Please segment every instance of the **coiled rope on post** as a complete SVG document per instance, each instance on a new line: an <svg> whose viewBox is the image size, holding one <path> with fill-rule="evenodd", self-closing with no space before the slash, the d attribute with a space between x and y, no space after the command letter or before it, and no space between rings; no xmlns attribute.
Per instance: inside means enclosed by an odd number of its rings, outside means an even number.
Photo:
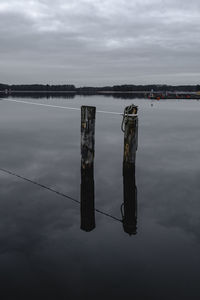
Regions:
<svg viewBox="0 0 200 300"><path fill-rule="evenodd" d="M129 106L127 106L124 110L123 117L121 125L121 128L122 132L125 132L125 125L127 122L128 118L130 114L134 116L134 115L136 116L138 116L132 113L134 108L137 107L133 104Z"/></svg>

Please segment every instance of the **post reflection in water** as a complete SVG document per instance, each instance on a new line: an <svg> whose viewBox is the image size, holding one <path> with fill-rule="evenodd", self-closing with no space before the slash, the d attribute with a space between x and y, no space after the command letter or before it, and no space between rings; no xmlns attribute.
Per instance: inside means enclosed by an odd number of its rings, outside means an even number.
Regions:
<svg viewBox="0 0 200 300"><path fill-rule="evenodd" d="M81 109L81 206L80 210L81 214L81 229L87 232L92 231L95 227L95 220L94 187L94 160L95 128L95 120L96 108L89 106L82 106Z"/></svg>
<svg viewBox="0 0 200 300"><path fill-rule="evenodd" d="M121 206L121 210L123 227L124 231L130 235L137 234L137 190L135 176L135 172L136 154L138 143L138 118L137 113L138 109L136 105L132 105L125 108L122 129L124 132L124 145L123 168L123 193L124 201Z"/></svg>
<svg viewBox="0 0 200 300"><path fill-rule="evenodd" d="M81 167L81 229L88 232L93 230L95 227L95 215L94 194L94 169L92 165L91 168L85 168Z"/></svg>
<svg viewBox="0 0 200 300"><path fill-rule="evenodd" d="M135 164L131 164L128 167L126 163L123 163L123 193L124 201L121 207L122 218L123 228L125 232L131 235L136 234L137 232L137 190L135 178Z"/></svg>

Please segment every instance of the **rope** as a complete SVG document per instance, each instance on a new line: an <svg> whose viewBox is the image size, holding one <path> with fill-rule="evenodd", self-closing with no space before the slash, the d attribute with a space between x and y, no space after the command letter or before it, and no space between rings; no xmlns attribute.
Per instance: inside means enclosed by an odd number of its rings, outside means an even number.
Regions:
<svg viewBox="0 0 200 300"><path fill-rule="evenodd" d="M124 109L123 117L121 125L121 128L122 132L125 132L125 126L128 120L129 115L131 114L133 116L138 116L134 114L132 114L133 109L136 107L133 103L132 105L128 106Z"/></svg>
<svg viewBox="0 0 200 300"><path fill-rule="evenodd" d="M80 201L65 194L47 186L25 177L11 171L1 168L0 167L0 171L1 171L8 174L18 178L20 179L28 182L38 186L51 192L68 199L79 204L80 204ZM105 212L98 209L94 209L96 212L113 219L117 221L122 222L121 220L116 217L109 214Z"/></svg>
<svg viewBox="0 0 200 300"><path fill-rule="evenodd" d="M19 100L4 99L0 99L1 101L5 101L19 103L32 105L48 107L55 108L63 109L74 110L80 111L81 110L80 108L76 108L63 106L47 104L31 102L29 101L30 102ZM107 111L98 110L95 112L100 113L109 114L118 115L122 115L122 113Z"/></svg>

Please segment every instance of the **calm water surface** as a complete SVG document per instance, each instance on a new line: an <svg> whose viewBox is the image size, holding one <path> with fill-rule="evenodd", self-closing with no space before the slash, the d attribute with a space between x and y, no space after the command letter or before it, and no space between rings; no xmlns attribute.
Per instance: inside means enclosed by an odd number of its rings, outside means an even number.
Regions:
<svg viewBox="0 0 200 300"><path fill-rule="evenodd" d="M0 265L1 299L111 299L168 299L172 300L187 299L200 299L200 287L199 283L200 271L200 162L199 158L200 140L200 102L191 100L165 100L158 102L140 99L132 100L123 100L100 96L83 97L77 96L73 99L38 99L24 98L19 100L79 108L83 105L94 105L100 110L123 112L125 106L133 103L139 106L139 142L136 161L137 211L137 235L130 235L124 232L122 223L106 215L95 212L96 227L93 231L87 232L80 229L80 204L55 194L40 187L0 171ZM48 186L80 201L80 111L38 106L4 101L0 101L0 167ZM95 162L94 174L95 188L95 208L122 220L120 208L123 201L123 181L122 170L123 148L123 133L120 131L122 116L96 113Z"/></svg>

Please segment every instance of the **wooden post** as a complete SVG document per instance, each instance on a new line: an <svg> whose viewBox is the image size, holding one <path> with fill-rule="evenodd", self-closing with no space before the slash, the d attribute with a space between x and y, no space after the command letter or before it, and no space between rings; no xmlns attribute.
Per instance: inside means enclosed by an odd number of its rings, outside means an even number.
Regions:
<svg viewBox="0 0 200 300"><path fill-rule="evenodd" d="M93 165L94 157L94 147L95 141L94 137L95 129L95 123L96 107L88 106L82 106L81 109L81 164L83 168L85 168Z"/></svg>
<svg viewBox="0 0 200 300"><path fill-rule="evenodd" d="M88 232L93 230L95 227L95 215L94 194L94 156L95 134L95 120L96 108L88 106L82 106L81 109L81 229Z"/></svg>
<svg viewBox="0 0 200 300"><path fill-rule="evenodd" d="M123 162L127 164L135 164L136 155L136 151L138 146L138 117L136 116L131 116L131 114L137 114L137 106L133 106L131 112L129 109L129 112L127 116L125 116L125 123L124 142L124 155Z"/></svg>
<svg viewBox="0 0 200 300"><path fill-rule="evenodd" d="M131 235L136 234L137 230L137 190L135 180L135 170L136 156L136 152L138 145L138 117L134 115L136 115L138 110L137 106L131 105L133 106L125 108L125 112L128 112L128 115L125 115L124 122L125 120L124 139L124 145L123 168L123 187L124 191L123 193L124 197L124 201L122 205L122 219L124 231Z"/></svg>

